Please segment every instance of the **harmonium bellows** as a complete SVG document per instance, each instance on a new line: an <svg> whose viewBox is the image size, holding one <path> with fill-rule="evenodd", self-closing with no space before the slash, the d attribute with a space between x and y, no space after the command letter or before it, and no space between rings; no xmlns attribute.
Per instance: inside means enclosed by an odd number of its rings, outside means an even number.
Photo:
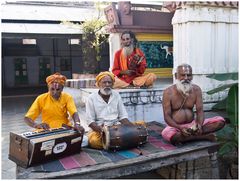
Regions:
<svg viewBox="0 0 240 181"><path fill-rule="evenodd" d="M13 161L18 165L26 168L30 166L42 163L59 158L80 152L82 143L83 135L75 130L66 128L60 128L58 129L45 130L40 132L27 132L20 134L16 134L10 131L10 142L9 155L9 159Z"/></svg>

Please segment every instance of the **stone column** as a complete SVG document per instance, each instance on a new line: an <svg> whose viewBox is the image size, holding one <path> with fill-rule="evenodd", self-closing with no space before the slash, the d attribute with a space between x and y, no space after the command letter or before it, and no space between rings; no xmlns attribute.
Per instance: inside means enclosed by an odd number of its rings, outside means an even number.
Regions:
<svg viewBox="0 0 240 181"><path fill-rule="evenodd" d="M192 66L194 75L193 82L198 84L202 89L205 92L224 83L207 78L206 75L216 73L238 72L238 9L237 5L233 3L221 2L179 2L172 21L173 26L174 48L174 65L173 74L175 71L177 66L182 63L187 63ZM227 94L221 93L220 94L211 96L204 94L203 97L205 101L212 101L221 99Z"/></svg>
<svg viewBox="0 0 240 181"><path fill-rule="evenodd" d="M110 64L109 71L111 71L113 66L115 52L121 48L120 38L120 34L118 33L111 33L109 37L109 43L110 59Z"/></svg>
<svg viewBox="0 0 240 181"><path fill-rule="evenodd" d="M220 178L219 172L219 168L217 156L217 152L213 152L215 153L211 153L210 156L211 166L212 170L211 168L212 174L211 179L216 179Z"/></svg>

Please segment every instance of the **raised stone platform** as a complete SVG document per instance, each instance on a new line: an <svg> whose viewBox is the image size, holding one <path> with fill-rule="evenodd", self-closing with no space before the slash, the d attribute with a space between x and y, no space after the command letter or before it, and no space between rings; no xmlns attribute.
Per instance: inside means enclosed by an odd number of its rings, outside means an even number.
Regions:
<svg viewBox="0 0 240 181"><path fill-rule="evenodd" d="M208 178L216 179L220 177L219 175L218 162L217 158L216 153L214 153L210 156L202 157L203 158L199 159L178 163L180 164L170 165L172 166L163 167L157 170L158 174L165 179L210 179Z"/></svg>

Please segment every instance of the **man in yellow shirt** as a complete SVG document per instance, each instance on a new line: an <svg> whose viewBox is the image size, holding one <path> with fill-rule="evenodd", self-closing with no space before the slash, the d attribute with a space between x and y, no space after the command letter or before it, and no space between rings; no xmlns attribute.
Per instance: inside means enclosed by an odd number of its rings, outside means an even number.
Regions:
<svg viewBox="0 0 240 181"><path fill-rule="evenodd" d="M67 78L59 73L54 73L56 74L51 75L46 78L46 81L48 85L48 92L40 95L35 100L26 114L24 120L28 125L34 128L39 129L60 128L64 124L71 126L72 125L69 119L69 115L71 116L74 122L74 128L78 130L79 132L84 133L84 128L80 124L80 119L72 96L66 93L62 92L63 90L66 79ZM35 121L40 114L42 114L42 123L38 124Z"/></svg>

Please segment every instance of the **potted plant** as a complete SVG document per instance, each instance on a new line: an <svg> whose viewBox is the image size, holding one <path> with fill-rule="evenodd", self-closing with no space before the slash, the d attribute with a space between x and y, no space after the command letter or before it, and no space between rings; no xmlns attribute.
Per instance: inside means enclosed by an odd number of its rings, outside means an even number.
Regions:
<svg viewBox="0 0 240 181"><path fill-rule="evenodd" d="M218 87L211 90L206 93L209 94L213 94L228 89L228 92L226 98L220 101L215 105L211 109L226 111L227 115L226 119L227 123L223 129L217 132L217 136L218 140L220 143L219 156L223 159L228 158L226 159L229 164L229 173L232 178L238 178L238 73L226 73L224 74L215 74L209 75L206 77L211 78L220 81L233 80L233 83L230 83L218 86Z"/></svg>

